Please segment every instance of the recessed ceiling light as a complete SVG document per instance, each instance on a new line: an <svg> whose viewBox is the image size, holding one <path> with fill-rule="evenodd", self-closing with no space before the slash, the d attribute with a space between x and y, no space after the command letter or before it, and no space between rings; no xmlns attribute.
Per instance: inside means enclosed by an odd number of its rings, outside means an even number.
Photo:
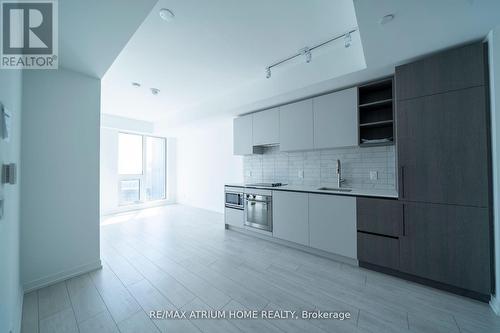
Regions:
<svg viewBox="0 0 500 333"><path fill-rule="evenodd" d="M141 84L137 82L132 82L132 86L137 88L141 87Z"/></svg>
<svg viewBox="0 0 500 333"><path fill-rule="evenodd" d="M393 14L388 14L384 16L383 16L380 21L379 23L382 25L386 24L391 21L395 18L395 15Z"/></svg>
<svg viewBox="0 0 500 333"><path fill-rule="evenodd" d="M175 17L174 13L170 10L166 8L161 8L159 12L160 17L165 21L169 22L173 20Z"/></svg>
<svg viewBox="0 0 500 333"><path fill-rule="evenodd" d="M160 90L156 88L150 88L152 94L156 96L157 95L160 93Z"/></svg>

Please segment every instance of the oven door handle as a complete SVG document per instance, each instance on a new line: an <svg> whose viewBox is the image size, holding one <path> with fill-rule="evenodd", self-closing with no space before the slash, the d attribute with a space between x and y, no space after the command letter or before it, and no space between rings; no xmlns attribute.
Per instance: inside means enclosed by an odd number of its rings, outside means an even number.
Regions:
<svg viewBox="0 0 500 333"><path fill-rule="evenodd" d="M252 203L262 203L267 205L270 202L267 200L260 200L250 199L246 199L247 202Z"/></svg>

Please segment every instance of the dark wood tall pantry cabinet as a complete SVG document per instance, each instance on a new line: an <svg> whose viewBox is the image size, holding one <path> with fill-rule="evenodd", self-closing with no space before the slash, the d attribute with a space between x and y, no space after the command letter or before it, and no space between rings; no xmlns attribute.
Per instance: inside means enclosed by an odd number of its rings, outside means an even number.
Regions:
<svg viewBox="0 0 500 333"><path fill-rule="evenodd" d="M484 300L488 299L492 290L491 247L490 235L491 229L491 174L486 44L476 43L439 53L418 61L397 67L395 76L396 94L396 122L400 202L403 206L403 230L399 238L399 271L450 286L454 291Z"/></svg>

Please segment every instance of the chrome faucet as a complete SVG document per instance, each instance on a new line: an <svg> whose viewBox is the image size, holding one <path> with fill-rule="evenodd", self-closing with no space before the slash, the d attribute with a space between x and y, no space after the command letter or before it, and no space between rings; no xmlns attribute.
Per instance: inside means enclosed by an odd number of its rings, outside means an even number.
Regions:
<svg viewBox="0 0 500 333"><path fill-rule="evenodd" d="M340 159L337 159L337 167L336 171L337 175L337 187L340 188L343 182L344 183L345 181L346 180L341 177L341 163Z"/></svg>

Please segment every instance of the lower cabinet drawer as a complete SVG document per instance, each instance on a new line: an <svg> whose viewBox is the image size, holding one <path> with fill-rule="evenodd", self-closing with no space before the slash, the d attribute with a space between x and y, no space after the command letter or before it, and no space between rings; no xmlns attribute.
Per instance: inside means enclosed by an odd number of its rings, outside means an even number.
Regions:
<svg viewBox="0 0 500 333"><path fill-rule="evenodd" d="M357 230L384 235L396 237L400 237L403 221L403 204L397 200L376 198L361 198L357 198Z"/></svg>
<svg viewBox="0 0 500 333"><path fill-rule="evenodd" d="M244 218L245 220L244 210L235 209L226 207L225 210L225 224L242 228L244 225Z"/></svg>
<svg viewBox="0 0 500 333"><path fill-rule="evenodd" d="M399 239L360 232L358 232L357 235L358 261L394 269L399 269Z"/></svg>

